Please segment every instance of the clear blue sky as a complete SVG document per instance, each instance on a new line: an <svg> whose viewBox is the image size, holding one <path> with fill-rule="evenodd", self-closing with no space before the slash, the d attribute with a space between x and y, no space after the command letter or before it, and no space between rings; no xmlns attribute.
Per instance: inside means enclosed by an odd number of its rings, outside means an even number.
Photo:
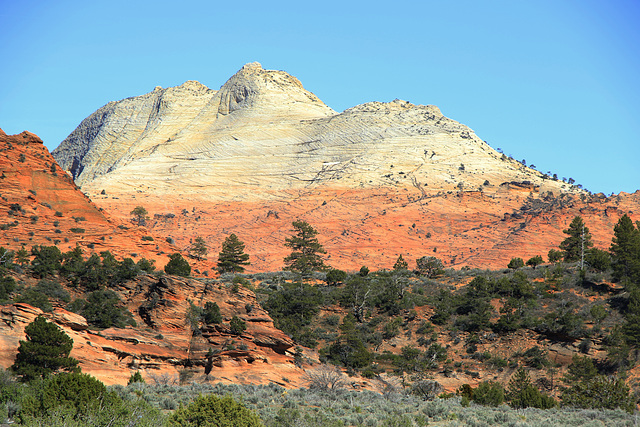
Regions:
<svg viewBox="0 0 640 427"><path fill-rule="evenodd" d="M216 90L246 62L259 61L266 69L282 69L299 78L305 87L338 112L363 102L399 99L439 106L446 116L470 126L478 136L515 158L567 178L571 177L591 191L607 193L640 190L640 1L402 1L243 1L56 1L0 0L0 127L9 134L28 130L39 135L52 150L87 116L109 101L147 93L157 85L169 87L194 79Z"/></svg>

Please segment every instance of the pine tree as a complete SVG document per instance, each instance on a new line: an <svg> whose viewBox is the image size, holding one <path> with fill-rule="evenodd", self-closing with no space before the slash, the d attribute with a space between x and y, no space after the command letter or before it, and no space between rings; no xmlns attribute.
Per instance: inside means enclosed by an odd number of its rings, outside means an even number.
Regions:
<svg viewBox="0 0 640 427"><path fill-rule="evenodd" d="M534 407L542 409L548 409L557 405L556 401L552 398L540 392L532 383L528 372L523 368L519 368L510 379L507 388L507 399L512 407L517 408L521 408Z"/></svg>
<svg viewBox="0 0 640 427"><path fill-rule="evenodd" d="M285 246L292 249L291 254L284 259L285 265L285 270L298 272L304 276L308 276L314 271L322 271L327 268L320 255L326 253L323 247L315 236L319 233L314 228L305 221L297 220L292 223L295 233L292 237L285 239Z"/></svg>
<svg viewBox="0 0 640 427"><path fill-rule="evenodd" d="M26 327L25 331L27 340L20 342L15 362L11 369L17 374L21 376L23 381L29 381L39 378L44 378L59 370L71 372L79 372L78 361L69 356L73 346L73 340L56 325L47 321L44 317L39 316Z"/></svg>
<svg viewBox="0 0 640 427"><path fill-rule="evenodd" d="M29 254L24 246L22 246L20 250L17 251L15 255L16 259L16 262L22 266L27 265L29 262Z"/></svg>
<svg viewBox="0 0 640 427"><path fill-rule="evenodd" d="M583 260L583 257L586 253L587 249L593 246L589 232L589 229L584 224L584 220L579 216L575 216L568 229L562 231L569 236L564 241L560 243L559 247L564 253L564 262L573 262Z"/></svg>
<svg viewBox="0 0 640 427"><path fill-rule="evenodd" d="M393 267L394 272L395 271L408 270L408 263L403 259L402 255L399 255Z"/></svg>
<svg viewBox="0 0 640 427"><path fill-rule="evenodd" d="M543 263L544 262L542 257L539 255L537 255L527 260L526 265L530 266L534 269L539 265Z"/></svg>
<svg viewBox="0 0 640 427"><path fill-rule="evenodd" d="M614 228L614 235L610 249L612 261L613 272L613 276L616 281L628 281L640 284L640 231L634 225L631 219L625 214L620 219Z"/></svg>
<svg viewBox="0 0 640 427"><path fill-rule="evenodd" d="M225 240L222 245L222 249L218 257L217 269L221 273L242 273L246 269L242 266L250 265L249 259L249 255L244 252L245 244L234 234L230 234Z"/></svg>
<svg viewBox="0 0 640 427"><path fill-rule="evenodd" d="M182 256L180 253L175 253L169 256L170 260L165 266L164 269L167 274L178 275L178 276L189 277L191 270L191 268L186 260Z"/></svg>
<svg viewBox="0 0 640 427"><path fill-rule="evenodd" d="M190 253L193 253L195 257L199 260L203 259L207 254L208 253L208 249L205 241L202 237L198 236L195 240L190 249Z"/></svg>
<svg viewBox="0 0 640 427"><path fill-rule="evenodd" d="M140 206L136 206L130 213L134 218L134 219L140 227L141 226L145 225L147 220L149 219L147 210L144 207Z"/></svg>

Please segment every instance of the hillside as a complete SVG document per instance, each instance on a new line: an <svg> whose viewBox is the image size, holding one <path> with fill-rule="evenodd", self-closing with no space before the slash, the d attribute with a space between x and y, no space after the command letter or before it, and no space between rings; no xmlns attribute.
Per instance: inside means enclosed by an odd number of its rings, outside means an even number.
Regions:
<svg viewBox="0 0 640 427"><path fill-rule="evenodd" d="M71 178L59 167L42 142L36 135L26 132L16 135L6 135L0 128L0 246L16 250L24 246L28 249L35 245L58 245L61 250L69 250L79 245L84 251L97 253L108 250L118 257L145 258L157 261L159 267L166 263L167 255L176 251L175 246L168 244L163 237L144 241L148 234L147 230L136 226L127 220L122 222L113 218L96 205L80 191Z"/></svg>
<svg viewBox="0 0 640 427"><path fill-rule="evenodd" d="M158 88L147 94L107 104L86 119L52 153L62 167L72 175L82 190L99 206L125 222L135 206L144 206L154 219L148 226L159 234L172 237L180 248L187 249L194 238L201 235L210 247L210 261L202 269L211 269L224 237L235 232L247 246L252 272L280 270L286 252L282 245L293 220L301 218L317 227L332 266L353 271L365 265L371 268L390 268L399 254L411 261L427 254L437 254L448 266L503 268L512 256L544 255L562 240L562 231L576 214L584 216L600 248L610 243L612 227L625 212L638 219L640 194L592 195L579 187L553 178L553 173L542 173L494 150L468 127L444 116L437 107L400 101L364 103L339 113L328 107L295 78L282 71L265 70L255 63L245 65L217 91L191 80L176 88Z"/></svg>

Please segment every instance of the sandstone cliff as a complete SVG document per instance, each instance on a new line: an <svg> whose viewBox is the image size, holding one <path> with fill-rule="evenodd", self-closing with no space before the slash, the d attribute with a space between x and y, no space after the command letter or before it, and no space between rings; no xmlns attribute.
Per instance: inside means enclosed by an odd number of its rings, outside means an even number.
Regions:
<svg viewBox="0 0 640 427"><path fill-rule="evenodd" d="M465 126L443 116L437 107L418 105L398 100L388 103L373 102L357 106L338 114L325 105L314 95L304 89L298 80L284 72L264 70L256 63L246 65L216 92L192 81L174 88L156 90L141 96L107 104L85 120L53 153L60 165L71 173L78 185L88 192L141 192L159 194L199 194L211 200L228 200L268 198L276 191L334 186L350 188L388 186L413 187L430 192L458 188L476 189L487 180L496 183L528 180L559 191L560 184L543 182L541 174L516 162L504 162L497 153Z"/></svg>

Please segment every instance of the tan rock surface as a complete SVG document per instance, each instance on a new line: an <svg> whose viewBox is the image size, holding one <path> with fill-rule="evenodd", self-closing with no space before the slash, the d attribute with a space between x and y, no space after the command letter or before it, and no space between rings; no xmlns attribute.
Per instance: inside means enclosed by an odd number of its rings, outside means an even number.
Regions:
<svg viewBox="0 0 640 427"><path fill-rule="evenodd" d="M542 174L513 161L502 161L500 155L475 135L471 129L443 116L437 107L418 105L398 100L388 103L373 102L357 106L338 114L325 105L314 95L304 89L298 80L284 72L265 70L256 63L246 65L216 92L196 82L189 82L175 88L157 89L148 94L108 104L86 119L53 153L60 165L71 172L77 184L93 195L104 189L107 193L132 194L137 192L177 196L197 195L210 200L234 200L279 199L283 190L321 189L325 187L361 188L398 187L431 192L456 188L477 189L486 180L496 183L529 180L538 185L543 183ZM547 187L559 191L560 183L545 183Z"/></svg>

